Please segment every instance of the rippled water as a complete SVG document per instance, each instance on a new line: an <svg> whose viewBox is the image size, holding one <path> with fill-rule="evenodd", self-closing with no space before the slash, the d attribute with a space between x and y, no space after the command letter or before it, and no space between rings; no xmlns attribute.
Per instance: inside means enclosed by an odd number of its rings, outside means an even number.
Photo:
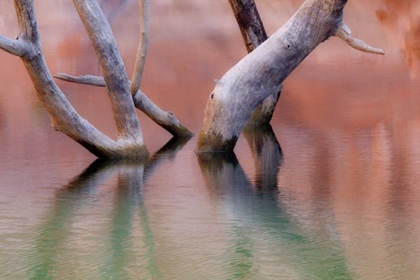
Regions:
<svg viewBox="0 0 420 280"><path fill-rule="evenodd" d="M152 157L146 162L116 162L98 161L81 147L63 135L52 130L49 117L36 99L33 87L20 61L0 51L0 279L417 279L420 274L420 120L420 7L419 1L375 0L370 1L352 0L346 7L345 19L355 36L387 51L385 56L368 55L350 49L336 38L332 38L317 48L287 80L271 126L243 133L233 154L209 157L193 154L196 138L186 142L171 140L167 133L139 113L145 138ZM197 135L202 121L202 112L214 82L246 53L227 1L152 1L152 38L142 89L162 108L172 111ZM100 74L100 69L88 39L69 1L36 1L44 51L52 73ZM123 1L99 1L112 25L127 67L131 73L137 46L137 0ZM114 138L115 130L108 100L103 89L57 82L79 112L101 130ZM303 1L281 0L261 0L256 2L270 34L289 18ZM0 6L0 32L11 37L16 35L15 21L12 1L1 1Z"/></svg>

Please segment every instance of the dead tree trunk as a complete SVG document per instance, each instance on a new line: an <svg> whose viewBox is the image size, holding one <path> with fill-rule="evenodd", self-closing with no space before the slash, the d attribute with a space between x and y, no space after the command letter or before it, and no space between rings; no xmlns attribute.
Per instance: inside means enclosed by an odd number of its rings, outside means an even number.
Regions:
<svg viewBox="0 0 420 280"><path fill-rule="evenodd" d="M85 83L105 84L110 99L118 134L117 142L113 140L99 131L75 111L53 79L46 64L41 48L34 8L33 0L14 0L20 31L16 39L11 39L0 35L0 48L21 58L35 87L39 99L51 116L54 128L68 135L98 157L115 158L140 158L147 157L148 153L144 144L141 130L134 106L141 108L157 122L177 136L191 136L190 132L180 124L171 112L164 112L152 103L139 89L147 48L147 35L143 38L138 52L131 90L127 74L110 27L96 0L72 0L88 33L100 62L104 77ZM279 91L284 80L316 46L331 36L339 37L352 47L366 52L383 53L382 50L372 48L350 36L350 31L343 22L342 15L346 0L307 0L288 22L267 40L243 59L222 77L211 94L205 112L204 121L197 145L196 152L229 152L233 150L239 135L255 108L270 95ZM148 18L149 0L140 0L143 19L141 37L148 32Z"/></svg>
<svg viewBox="0 0 420 280"><path fill-rule="evenodd" d="M83 146L96 156L102 158L143 158L148 157L148 152L144 144L140 124L135 111L135 106L141 108L154 120L176 136L191 137L192 133L181 124L172 113L162 111L139 90L143 70L148 46L149 20L149 6L150 0L140 0L141 21L141 37L131 89L129 80L115 40L108 22L105 17L96 0L77 0L73 1L97 54L104 76L100 81L101 85L106 86L111 105L118 134L117 142L113 140L99 131L86 120L81 117L70 104L61 90L55 83L46 64L44 56L42 52L35 14L33 0L14 0L20 31L15 41L0 34L0 48L21 58L35 87L39 99L51 116L54 128L62 132Z"/></svg>
<svg viewBox="0 0 420 280"><path fill-rule="evenodd" d="M34 8L33 1L29 0L14 0L20 31L15 41L0 35L0 48L21 58L36 89L38 97L52 118L54 128L62 132L82 145L96 156L111 158L142 158L148 156L148 152L144 144L140 126L136 113L132 97L130 93L128 80L125 69L109 25L95 0L80 1L76 0L74 2L83 20L100 61L107 85L107 89L111 102L115 121L118 133L118 140L114 141L99 131L86 120L81 117L70 104L61 90L54 82L45 61L41 48Z"/></svg>
<svg viewBox="0 0 420 280"><path fill-rule="evenodd" d="M254 0L229 0L231 6L241 32L248 53L252 52L256 48L268 38L263 24L260 17L256 6ZM251 128L269 124L271 120L278 101L280 96L281 91L276 91L271 94L260 104L255 108L247 122L246 126Z"/></svg>
<svg viewBox="0 0 420 280"><path fill-rule="evenodd" d="M149 43L150 25L150 0L139 0L140 14L140 40L136 58L136 61L130 86L130 90L133 97L134 105L156 123L173 135L174 137L191 138L193 135L175 116L172 112L163 111L148 98L140 89ZM65 74L57 74L54 77L65 81L96 86L105 87L106 85L104 78L90 75L78 76L73 76Z"/></svg>
<svg viewBox="0 0 420 280"><path fill-rule="evenodd" d="M349 30L343 22L343 10L347 0L306 0L300 8L287 23L262 44L233 67L218 81L214 90L210 95L204 114L204 118L196 149L198 153L209 152L228 152L232 151L242 130L254 109L269 95L279 90L282 83L289 74L321 43L330 37L335 35L343 39L351 46L368 52L383 53L383 51L369 47L361 41L351 38Z"/></svg>

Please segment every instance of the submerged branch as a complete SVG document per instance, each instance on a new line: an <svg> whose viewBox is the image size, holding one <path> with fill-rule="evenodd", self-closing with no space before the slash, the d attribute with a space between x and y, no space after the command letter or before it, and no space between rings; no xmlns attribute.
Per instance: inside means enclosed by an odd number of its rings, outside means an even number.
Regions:
<svg viewBox="0 0 420 280"><path fill-rule="evenodd" d="M347 44L351 47L360 51L370 53L384 55L385 53L382 49L376 48L370 46L360 39L354 38L351 35L351 31L348 27L348 26L343 23L341 23L335 35L336 36L341 39Z"/></svg>

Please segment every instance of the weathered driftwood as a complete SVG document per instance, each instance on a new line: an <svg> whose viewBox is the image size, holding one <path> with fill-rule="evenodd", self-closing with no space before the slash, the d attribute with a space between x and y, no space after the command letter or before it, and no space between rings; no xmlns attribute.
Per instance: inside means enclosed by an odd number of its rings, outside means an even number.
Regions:
<svg viewBox="0 0 420 280"><path fill-rule="evenodd" d="M229 0L234 14L241 32L248 53L252 52L256 48L268 38L264 27L256 6L254 0ZM267 125L271 120L278 101L280 96L281 91L276 91L268 96L264 101L255 108L246 124L247 127L258 127L262 125Z"/></svg>
<svg viewBox="0 0 420 280"><path fill-rule="evenodd" d="M161 121L162 126L175 121L173 114L164 112L155 106L136 86L140 84L148 38L143 38L137 55L138 61L133 77L136 81L131 90L135 93L134 99L130 91L128 78L114 38L108 23L100 8L95 0L73 0L96 51L104 74L104 79L111 102L119 140L114 141L99 131L77 113L55 83L47 67L42 53L33 4L33 0L14 0L20 31L15 40L0 35L0 48L21 58L36 89L38 97L51 116L55 127L82 145L98 157L119 158L139 158L149 156L144 144L139 122L134 109L134 103L141 108L146 108L151 116L161 115L155 118ZM372 48L361 41L351 37L349 30L343 22L342 15L346 0L307 0L290 20L272 36L226 73L211 94L205 112L204 121L197 145L196 152L232 152L238 137L254 109L273 92L278 92L283 81L316 46L331 36L337 36L354 48L367 52L384 54L382 50ZM144 2L143 10L147 22L148 10L148 2ZM147 33L147 23L144 24L143 32ZM96 78L96 85L101 82Z"/></svg>
<svg viewBox="0 0 420 280"><path fill-rule="evenodd" d="M283 26L268 39L233 67L218 81L214 90L210 95L204 114L204 118L196 149L197 153L214 152L232 152L234 147L241 132L254 109L268 96L274 92L279 91L281 84L290 73L321 43L330 37L341 33L345 28L343 21L343 10L347 0L307 0L284 26ZM345 41L352 47L357 47L353 40L349 40L350 35L347 31L348 37ZM368 52L373 52L365 45L357 44L358 48Z"/></svg>
<svg viewBox="0 0 420 280"><path fill-rule="evenodd" d="M133 97L134 105L156 123L165 129L175 137L187 138L191 138L193 135L175 116L172 112L168 112L161 109L156 105L139 89ZM90 75L77 76L73 76L66 74L60 73L53 76L56 78L64 81L96 86L101 87L105 87L105 82L103 77Z"/></svg>
<svg viewBox="0 0 420 280"><path fill-rule="evenodd" d="M130 86L130 91L133 97L134 105L143 112L157 124L165 129L175 137L182 137L191 138L193 135L175 116L172 112L167 112L162 110L147 97L140 89L149 44L150 24L150 0L139 0L140 14L140 40L136 57L136 61ZM53 76L56 78L64 81L103 87L107 86L103 77L90 75L76 76L61 73Z"/></svg>
<svg viewBox="0 0 420 280"><path fill-rule="evenodd" d="M125 71L109 26L96 1L92 0L74 2L79 11L97 52L104 73L107 81L107 87L113 110L115 121L119 135L116 142L99 131L75 111L53 79L46 64L41 48L34 8L33 1L29 0L14 0L20 31L15 40L0 36L0 48L21 58L35 87L39 99L51 116L55 128L72 138L98 157L117 158L143 158L148 156L148 151L144 145L139 122L137 118Z"/></svg>
<svg viewBox="0 0 420 280"><path fill-rule="evenodd" d="M89 37L93 45L103 71L108 94L110 98L119 137L122 137L135 140L142 138L140 126L136 113L134 109L134 104L131 98L129 87L129 82L123 61L120 54L110 26L96 0L73 0L75 6L83 23Z"/></svg>

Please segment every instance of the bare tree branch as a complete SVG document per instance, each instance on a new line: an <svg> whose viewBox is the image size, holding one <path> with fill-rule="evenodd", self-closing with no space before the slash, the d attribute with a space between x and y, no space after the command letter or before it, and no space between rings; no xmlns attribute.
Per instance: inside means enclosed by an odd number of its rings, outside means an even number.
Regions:
<svg viewBox="0 0 420 280"><path fill-rule="evenodd" d="M256 48L268 38L264 26L260 17L254 0L229 0L231 6L241 32L248 53L252 52ZM253 127L258 127L262 125L267 125L271 120L281 92L277 91L270 95L260 104L255 108L248 120L246 126L250 128Z"/></svg>
<svg viewBox="0 0 420 280"><path fill-rule="evenodd" d="M236 144L237 140L252 112L264 99L274 92L279 91L282 83L299 64L321 43L334 34L342 20L343 10L348 0L306 0L295 14L277 31L268 39L229 70L217 83L214 90L210 95L205 109L203 122L196 148L197 153L232 152Z"/></svg>
<svg viewBox="0 0 420 280"><path fill-rule="evenodd" d="M4 36L0 34L0 49L1 49L13 55L21 57L25 54L26 50L25 48L25 44L21 41L17 40L13 40Z"/></svg>
<svg viewBox="0 0 420 280"><path fill-rule="evenodd" d="M33 42L37 42L40 38L37 26L37 23L33 5L33 0L15 0L14 2L19 28L21 33L20 33L19 37L25 40L29 40Z"/></svg>
<svg viewBox="0 0 420 280"><path fill-rule="evenodd" d="M63 73L59 73L55 75L54 76L54 77L60 80L81 84L90 85L100 87L106 87L106 84L104 78L100 76L86 75L77 76L73 76Z"/></svg>
<svg viewBox="0 0 420 280"><path fill-rule="evenodd" d="M182 125L172 112L166 112L161 109L156 105L139 89L133 97L134 103L136 107L143 112L157 124L165 129L174 136L179 137L191 137L194 135L187 128ZM56 78L64 81L82 84L92 85L94 86L105 87L105 81L103 77L97 76L88 75L80 76L73 76L66 74L61 73L54 76Z"/></svg>
<svg viewBox="0 0 420 280"><path fill-rule="evenodd" d="M75 6L88 34L100 62L107 88L108 94L110 98L115 121L119 137L125 140L144 143L139 122L134 108L134 104L129 89L129 82L123 61L119 52L118 47L109 24L100 7L96 0L73 0Z"/></svg>
<svg viewBox="0 0 420 280"><path fill-rule="evenodd" d="M139 0L140 16L140 42L138 47L135 66L130 87L131 95L136 95L140 87L141 82L145 64L147 53L149 45L150 21L150 0Z"/></svg>
<svg viewBox="0 0 420 280"><path fill-rule="evenodd" d="M351 47L360 51L370 53L384 55L385 53L382 49L376 48L374 48L370 46L361 40L356 38L351 37L351 31L348 27L344 22L342 22L337 30L336 34L334 35L341 39L347 44Z"/></svg>
<svg viewBox="0 0 420 280"><path fill-rule="evenodd" d="M142 141L130 141L126 139L117 142L113 140L99 131L87 121L80 116L70 104L61 90L55 83L46 64L44 56L41 48L34 7L33 0L14 0L15 8L18 20L20 31L18 38L14 41L10 40L3 36L1 38L2 49L13 53L20 56L34 85L39 99L53 119L53 124L57 130L59 130L83 146L96 156L105 158L143 158L149 155ZM127 100L133 104L132 98L128 90L128 82L127 84ZM13 49L15 42L19 42L17 49ZM134 106L132 112L135 114Z"/></svg>

